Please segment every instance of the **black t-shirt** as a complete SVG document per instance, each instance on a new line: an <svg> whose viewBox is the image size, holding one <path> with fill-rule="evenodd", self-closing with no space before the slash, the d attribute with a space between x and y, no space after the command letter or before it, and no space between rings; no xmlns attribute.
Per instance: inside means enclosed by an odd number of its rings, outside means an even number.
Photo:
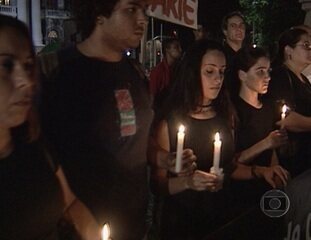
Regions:
<svg viewBox="0 0 311 240"><path fill-rule="evenodd" d="M59 184L51 165L48 162L40 145L36 143L28 144L15 144L14 150L6 159L0 159L0 187L1 191L0 198L0 240L58 240L56 225L62 214L63 208L62 196Z"/></svg>
<svg viewBox="0 0 311 240"><path fill-rule="evenodd" d="M275 121L276 123L275 114L275 109L272 103L266 100L263 103L261 108L256 108L245 102L242 98L238 97L235 102L237 113L239 119L238 126L236 132L236 148L237 152L245 150L268 136L271 131L275 129ZM269 166L272 154L272 150L266 150L258 155L252 161L252 163L262 166Z"/></svg>
<svg viewBox="0 0 311 240"><path fill-rule="evenodd" d="M232 67L234 59L237 53L238 52L233 49L225 42L224 45L224 49L227 61L227 65L230 67Z"/></svg>
<svg viewBox="0 0 311 240"><path fill-rule="evenodd" d="M237 97L234 102L239 120L237 124L235 143L236 143L236 151L239 152L245 150L265 138L271 131L275 129L275 111L273 104L267 100L262 101L262 107L258 109L252 106L239 97ZM240 214L255 206L259 207L260 200L263 195L270 187L264 179L252 179L250 180L232 180L231 188L232 194L232 205L237 214ZM255 157L250 163L250 165L270 166L272 154L272 150L265 150Z"/></svg>
<svg viewBox="0 0 311 240"><path fill-rule="evenodd" d="M237 53L234 49L232 49L225 41L224 46L224 50L227 62L226 67L224 82L224 86L227 90L230 95L231 98L235 97L236 92L235 92L238 87L239 84L237 80L234 71L235 65L235 60Z"/></svg>
<svg viewBox="0 0 311 240"><path fill-rule="evenodd" d="M311 116L311 85L309 81L302 75L304 82L303 82L290 70L284 66L273 69L272 75L272 79L270 83L269 88L268 96L277 101L282 101L288 105L293 110L303 115L307 116Z"/></svg>
<svg viewBox="0 0 311 240"><path fill-rule="evenodd" d="M150 124L152 120L152 114L151 103L147 85L128 59L123 58L120 62L106 62L84 56L75 47L67 49L67 53L73 57L60 67L49 100L46 104L46 111L43 115L44 131L55 149L58 155L70 185L78 198L87 205L100 223L110 222L112 231L112 237L120 240L135 239L141 239L145 231L144 226L147 202L147 174L146 167L147 163L146 154Z"/></svg>

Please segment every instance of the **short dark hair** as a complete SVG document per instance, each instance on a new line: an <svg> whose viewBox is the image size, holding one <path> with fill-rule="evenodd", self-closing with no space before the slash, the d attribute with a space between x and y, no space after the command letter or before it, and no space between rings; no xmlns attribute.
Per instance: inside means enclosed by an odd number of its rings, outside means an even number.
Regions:
<svg viewBox="0 0 311 240"><path fill-rule="evenodd" d="M110 17L116 5L120 0L86 0L88 1L82 0L75 0L74 3L73 7L74 15L76 20L78 31L80 31L83 39L87 38L93 31L95 27L97 18L99 16Z"/></svg>
<svg viewBox="0 0 311 240"><path fill-rule="evenodd" d="M12 129L13 139L17 137L26 141L30 141L30 142L37 139L39 134L39 125L37 116L37 112L33 104L30 110L29 109L28 117L25 123L20 126L16 127ZM0 14L0 33L6 29L7 28L11 28L15 29L18 33L25 37L29 42L31 51L34 59L35 59L35 54L32 42L32 39L30 34L28 28L25 23L15 18L8 16ZM36 71L34 71L34 81L38 80L37 79ZM36 66L35 69L33 70L36 70Z"/></svg>
<svg viewBox="0 0 311 240"><path fill-rule="evenodd" d="M261 47L246 46L246 47L241 48L238 52L236 56L235 63L235 68L239 69L237 70L242 70L246 72L253 66L257 63L258 59L264 57L269 59L270 58L269 54L267 50Z"/></svg>
<svg viewBox="0 0 311 240"><path fill-rule="evenodd" d="M241 18L245 24L245 18L243 14L239 11L234 11L232 12L231 12L223 17L221 26L222 30L227 30L228 26L228 20L231 18L236 16Z"/></svg>
<svg viewBox="0 0 311 240"><path fill-rule="evenodd" d="M261 47L260 47L247 46L242 48L237 52L233 66L233 77L232 81L236 81L235 82L232 86L232 99L234 99L239 96L240 87L241 85L238 73L240 69L241 70L245 72L249 71L250 68L256 64L259 59L263 57L269 59L270 61L270 56L268 51L265 49Z"/></svg>

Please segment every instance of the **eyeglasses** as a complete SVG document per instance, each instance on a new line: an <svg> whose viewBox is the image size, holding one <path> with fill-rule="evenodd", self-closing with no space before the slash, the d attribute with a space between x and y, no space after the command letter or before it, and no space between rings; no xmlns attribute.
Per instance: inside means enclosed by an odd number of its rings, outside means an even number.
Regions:
<svg viewBox="0 0 311 240"><path fill-rule="evenodd" d="M300 46L304 49L307 50L311 50L311 44L307 42L306 42L302 44L297 44L294 46Z"/></svg>

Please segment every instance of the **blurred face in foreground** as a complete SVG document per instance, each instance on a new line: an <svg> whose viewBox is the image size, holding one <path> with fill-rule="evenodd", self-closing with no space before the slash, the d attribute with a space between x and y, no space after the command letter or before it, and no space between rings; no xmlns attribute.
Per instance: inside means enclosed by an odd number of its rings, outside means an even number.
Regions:
<svg viewBox="0 0 311 240"><path fill-rule="evenodd" d="M9 27L4 27L0 29L0 129L8 129L20 125L27 119L28 113L32 103L33 90L34 84L34 57L31 50L31 43L26 37L13 28Z"/></svg>

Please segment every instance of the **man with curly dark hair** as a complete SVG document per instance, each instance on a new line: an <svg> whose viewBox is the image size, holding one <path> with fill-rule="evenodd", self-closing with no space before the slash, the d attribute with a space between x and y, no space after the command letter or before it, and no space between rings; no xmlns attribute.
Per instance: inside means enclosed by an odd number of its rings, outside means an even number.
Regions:
<svg viewBox="0 0 311 240"><path fill-rule="evenodd" d="M142 240L146 232L145 223L145 217L148 197L147 174L146 168L147 160L146 156L149 130L153 115L148 88L143 75L133 63L123 54L126 49L138 47L147 25L147 18L145 14L147 6L146 0L113 0L109 1L95 0L87 1L75 0L75 15L78 27L82 34L83 41L74 46L61 50L57 55L57 67L53 71L45 72L50 80L42 82L42 90L43 102L41 109L43 124L43 129L51 145L62 164L69 183L75 193L92 212L100 224L110 222L111 232L111 238L119 240Z"/></svg>

